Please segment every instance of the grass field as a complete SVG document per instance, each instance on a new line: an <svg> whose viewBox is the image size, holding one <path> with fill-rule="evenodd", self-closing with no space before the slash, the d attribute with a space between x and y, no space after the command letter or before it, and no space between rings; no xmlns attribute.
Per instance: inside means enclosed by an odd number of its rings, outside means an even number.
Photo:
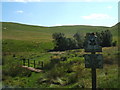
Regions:
<svg viewBox="0 0 120 90"><path fill-rule="evenodd" d="M113 40L119 41L118 40L118 30L117 28L118 24L112 27L92 26L87 26L83 25L79 26L61 26L51 27L33 26L15 23L2 22L2 48L3 56L2 60L3 64L2 69L3 67L3 87L28 87L49 88L91 88L91 69L85 68L83 54L85 53L83 49L69 50L62 53L60 52L51 52L53 53L47 52L47 51L54 48L54 45L52 41L52 34L55 32L63 32L68 37L72 37L74 33L79 32L85 35L85 33L90 32L96 32L109 29L112 32L113 36ZM119 52L117 47L105 47L102 52L104 59L104 68L102 69L97 69L97 87L100 88L118 88L118 86L120 86L118 82L118 56ZM40 61L44 61L44 66L41 70L45 71L40 73L32 72L21 67L22 63L22 58L26 59L30 59L30 62L33 62L33 60L36 60L36 62ZM39 67L41 66L37 66L35 67ZM32 63L31 66L33 67Z"/></svg>
<svg viewBox="0 0 120 90"><path fill-rule="evenodd" d="M23 40L36 41L43 42L52 40L52 34L55 32L60 32L65 33L66 36L70 37L76 33L76 32L80 32L80 33L84 34L88 32L98 32L109 29L113 34L115 37L117 34L117 26L111 27L94 26L92 26L79 25L73 26L64 26L48 27L32 26L28 25L13 23L8 23L4 22L2 26L3 30L3 39L8 39Z"/></svg>

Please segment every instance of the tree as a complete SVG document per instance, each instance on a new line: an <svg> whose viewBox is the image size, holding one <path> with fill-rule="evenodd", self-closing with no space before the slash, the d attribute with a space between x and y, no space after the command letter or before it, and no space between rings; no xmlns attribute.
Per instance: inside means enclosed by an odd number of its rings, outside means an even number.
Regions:
<svg viewBox="0 0 120 90"><path fill-rule="evenodd" d="M99 33L100 32L96 32L96 34L100 42L100 45L104 47L108 47L112 46L112 35L110 31L111 30L105 30L107 31L103 31Z"/></svg>
<svg viewBox="0 0 120 90"><path fill-rule="evenodd" d="M83 48L83 42L84 40L82 35L78 32L75 34L73 35L75 36L73 36L77 43L77 45L78 47L76 48Z"/></svg>
<svg viewBox="0 0 120 90"><path fill-rule="evenodd" d="M55 45L55 50L65 50L66 46L66 38L64 34L62 33L53 33L52 37L53 37Z"/></svg>
<svg viewBox="0 0 120 90"><path fill-rule="evenodd" d="M71 38L66 38L64 34L62 33L53 33L52 37L53 37L55 45L55 48L53 49L57 50L61 50L59 51L64 50L76 49L78 46L76 45L78 45L75 39Z"/></svg>
<svg viewBox="0 0 120 90"><path fill-rule="evenodd" d="M67 44L68 48L67 47L68 51L70 49L76 49L78 47L77 44L76 40L72 38L67 38L67 42L68 46Z"/></svg>

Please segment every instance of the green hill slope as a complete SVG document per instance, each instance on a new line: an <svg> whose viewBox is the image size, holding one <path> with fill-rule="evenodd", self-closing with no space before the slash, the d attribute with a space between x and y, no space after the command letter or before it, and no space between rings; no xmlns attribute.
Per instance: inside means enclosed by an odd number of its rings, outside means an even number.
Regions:
<svg viewBox="0 0 120 90"><path fill-rule="evenodd" d="M85 35L88 32L101 32L99 31L110 29L113 34L114 37L113 38L114 40L118 40L117 33L118 35L117 30L118 30L117 28L118 24L114 25L116 26L111 27L95 26L75 25L77 26L63 26L49 27L35 26L22 24L6 22L3 22L2 25L2 31L3 47L3 51L6 52L16 52L33 51L43 51L48 50L53 48L54 46L52 42L52 34L56 32L60 32L65 33L65 34L67 37L71 37L77 32L79 32Z"/></svg>
<svg viewBox="0 0 120 90"><path fill-rule="evenodd" d="M42 41L40 42L45 41L43 42L52 40L52 33L57 32L62 32L66 34L67 37L68 35L68 37L73 35L73 34L77 32L82 32L80 33L85 34L87 32L95 32L104 30L109 29L110 29L110 27L96 26L88 26L82 25L68 26L64 26L48 27L37 26L27 25L15 23L3 22L2 25L3 31L2 36L3 34L3 39L8 39L23 40L29 40Z"/></svg>

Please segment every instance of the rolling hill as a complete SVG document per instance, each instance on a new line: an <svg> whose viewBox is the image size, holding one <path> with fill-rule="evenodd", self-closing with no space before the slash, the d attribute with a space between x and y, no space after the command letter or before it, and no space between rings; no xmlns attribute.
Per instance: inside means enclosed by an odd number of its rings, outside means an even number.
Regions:
<svg viewBox="0 0 120 90"><path fill-rule="evenodd" d="M78 32L82 32L80 33L84 34L88 32L96 32L109 29L109 31L110 29L115 37L117 34L117 28L118 24L114 25L116 26L111 27L95 26L78 25L72 26L59 26L51 27L35 26L22 24L9 22L3 22L2 25L2 33L3 39L7 39L20 40L28 40L28 41L30 40L43 42L47 42L52 40L52 33L59 32L65 33L66 36L71 37L74 33Z"/></svg>
<svg viewBox="0 0 120 90"><path fill-rule="evenodd" d="M119 24L114 25L116 26L111 27L95 26L78 25L72 26L59 26L51 27L35 26L22 24L9 22L3 22L2 25L2 33L3 47L3 51L6 52L16 52L33 51L44 51L48 50L53 49L54 46L52 42L52 34L56 32L60 32L64 33L67 37L71 37L77 32L79 32L84 35L88 32L99 32L105 30L111 30L111 31L113 35L113 39L114 41L118 41L118 31L117 33L118 29L117 28Z"/></svg>

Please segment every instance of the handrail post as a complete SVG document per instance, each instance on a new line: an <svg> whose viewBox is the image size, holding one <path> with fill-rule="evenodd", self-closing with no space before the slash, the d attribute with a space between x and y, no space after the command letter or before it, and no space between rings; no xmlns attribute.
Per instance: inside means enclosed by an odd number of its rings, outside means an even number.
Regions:
<svg viewBox="0 0 120 90"><path fill-rule="evenodd" d="M35 67L35 59L34 61L34 69Z"/></svg>

